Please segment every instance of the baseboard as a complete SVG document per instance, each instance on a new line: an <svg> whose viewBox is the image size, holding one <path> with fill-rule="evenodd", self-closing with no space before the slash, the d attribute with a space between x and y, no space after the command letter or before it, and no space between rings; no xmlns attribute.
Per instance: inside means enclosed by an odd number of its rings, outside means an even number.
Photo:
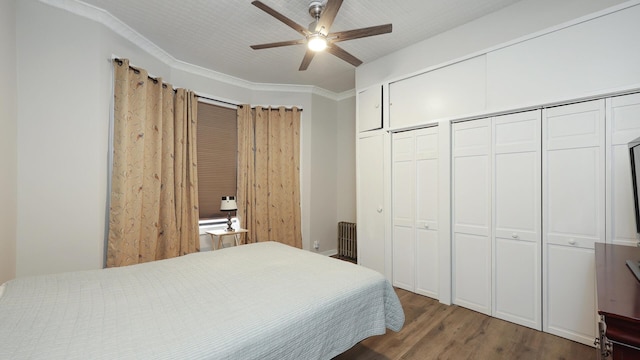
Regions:
<svg viewBox="0 0 640 360"><path fill-rule="evenodd" d="M330 250L325 251L321 252L318 252L314 250L312 251L321 255L328 256L333 256L338 254L337 249L332 249Z"/></svg>

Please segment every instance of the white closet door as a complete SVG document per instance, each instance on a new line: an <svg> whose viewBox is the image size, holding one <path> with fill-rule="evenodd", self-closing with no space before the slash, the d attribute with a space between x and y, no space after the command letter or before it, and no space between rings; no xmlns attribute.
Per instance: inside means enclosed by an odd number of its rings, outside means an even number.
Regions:
<svg viewBox="0 0 640 360"><path fill-rule="evenodd" d="M415 175L416 201L415 224L416 243L415 292L427 296L437 299L439 286L438 235L438 175L438 126L415 131Z"/></svg>
<svg viewBox="0 0 640 360"><path fill-rule="evenodd" d="M540 174L541 162L540 146L541 110L537 110L493 118L492 125L493 153L493 214L492 218L493 222L493 316L522 325L541 330L541 236L540 232L541 222L540 198L541 194Z"/></svg>
<svg viewBox="0 0 640 360"><path fill-rule="evenodd" d="M393 266L393 285L409 291L414 291L415 243L414 230L415 186L415 140L411 131L392 135L392 202L393 224Z"/></svg>
<svg viewBox="0 0 640 360"><path fill-rule="evenodd" d="M382 134L374 134L374 135L358 138L357 185L357 204L358 212L357 216L358 264L377 271L384 275L385 271L385 222L383 209L384 197L384 174L383 170L384 138Z"/></svg>
<svg viewBox="0 0 640 360"><path fill-rule="evenodd" d="M454 303L489 315L491 314L491 180L490 158L491 148L491 119L484 119L452 124L452 180L453 212L452 226L453 230L452 249L452 295Z"/></svg>
<svg viewBox="0 0 640 360"><path fill-rule="evenodd" d="M543 285L544 292L543 305L543 329L547 332L592 346L596 332L595 275L594 242L605 242L605 128L604 99L546 109L543 113Z"/></svg>
<svg viewBox="0 0 640 360"><path fill-rule="evenodd" d="M607 99L607 182L607 226L607 242L624 245L636 246L636 228L634 214L633 193L628 145L630 141L640 137L640 93Z"/></svg>

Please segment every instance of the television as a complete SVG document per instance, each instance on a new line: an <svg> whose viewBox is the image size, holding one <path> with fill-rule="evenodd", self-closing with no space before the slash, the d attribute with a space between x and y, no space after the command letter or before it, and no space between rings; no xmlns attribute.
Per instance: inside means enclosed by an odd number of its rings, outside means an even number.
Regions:
<svg viewBox="0 0 640 360"><path fill-rule="evenodd" d="M640 191L640 137L628 143L630 157L631 171L631 175L635 213L636 230L637 234L640 234L640 200L638 192ZM627 260L626 263L629 268L633 273L638 281L640 281L640 263L637 258L633 260ZM639 242L638 246L640 246Z"/></svg>
<svg viewBox="0 0 640 360"><path fill-rule="evenodd" d="M640 207L639 196L638 192L640 191L640 137L628 143L630 157L633 193L634 200L635 212L636 232L640 235Z"/></svg>

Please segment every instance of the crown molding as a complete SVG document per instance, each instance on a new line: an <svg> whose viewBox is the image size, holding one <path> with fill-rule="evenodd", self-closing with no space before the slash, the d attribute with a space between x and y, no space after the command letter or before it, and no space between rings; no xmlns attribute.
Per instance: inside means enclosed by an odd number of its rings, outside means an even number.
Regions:
<svg viewBox="0 0 640 360"><path fill-rule="evenodd" d="M100 23L124 38L128 40L169 66L172 66L176 59L168 53L156 45L148 39L127 25L107 11L81 1L75 0L38 0L41 2L67 11L74 14L94 21Z"/></svg>
<svg viewBox="0 0 640 360"><path fill-rule="evenodd" d="M337 101L342 100L355 95L355 88L341 93L336 93L316 86L308 85L282 84L256 83L196 65L185 62L176 58L120 20L105 10L83 2L79 0L38 0L41 2L102 24L117 34L131 42L173 69L180 70L221 82L255 91L272 91L285 92L308 93L325 97Z"/></svg>
<svg viewBox="0 0 640 360"><path fill-rule="evenodd" d="M340 101L344 100L348 98L355 97L356 95L355 87L354 89L348 90L338 94L337 95L336 101Z"/></svg>

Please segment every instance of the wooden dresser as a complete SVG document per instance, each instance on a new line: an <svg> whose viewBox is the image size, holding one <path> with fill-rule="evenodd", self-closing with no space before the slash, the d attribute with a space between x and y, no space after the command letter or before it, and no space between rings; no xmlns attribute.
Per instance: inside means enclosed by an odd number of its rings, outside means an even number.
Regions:
<svg viewBox="0 0 640 360"><path fill-rule="evenodd" d="M626 264L627 260L640 261L640 248L620 245L596 243L595 247L598 311L606 325L605 337L612 343L613 359L640 359L640 284Z"/></svg>

